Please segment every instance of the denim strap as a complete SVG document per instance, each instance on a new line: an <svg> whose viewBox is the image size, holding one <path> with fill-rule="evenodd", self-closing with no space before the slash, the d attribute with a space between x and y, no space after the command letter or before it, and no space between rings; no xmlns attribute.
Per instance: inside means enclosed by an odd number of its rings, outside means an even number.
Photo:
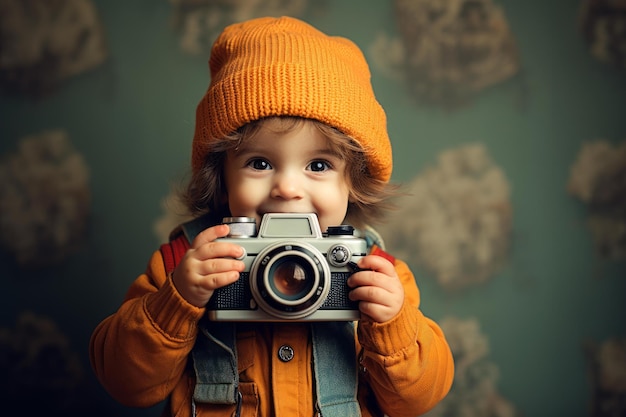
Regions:
<svg viewBox="0 0 626 417"><path fill-rule="evenodd" d="M192 352L193 364L196 376L196 383L193 397L195 401L204 403L227 404L236 404L238 397L238 374L236 348L236 340L235 325L231 323L221 323L217 325L209 325L201 322L199 334Z"/></svg>
<svg viewBox="0 0 626 417"><path fill-rule="evenodd" d="M354 322L318 322L311 325L312 332L314 367L317 395L317 407L323 417L361 417L360 407L357 400L357 382L358 378L354 331Z"/></svg>

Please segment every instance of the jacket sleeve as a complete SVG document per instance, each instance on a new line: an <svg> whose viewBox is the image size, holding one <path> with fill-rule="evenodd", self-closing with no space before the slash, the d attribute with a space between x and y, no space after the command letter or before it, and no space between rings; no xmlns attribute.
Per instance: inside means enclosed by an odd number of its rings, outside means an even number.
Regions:
<svg viewBox="0 0 626 417"><path fill-rule="evenodd" d="M419 308L420 299L419 292L412 273L404 262L395 260L396 270L405 288L405 301L399 314L388 322L378 323L362 319L358 326L358 342L361 346L361 377L365 378L376 398L379 408L390 417L418 416L431 409L446 396L452 384L454 373L454 365L451 352L442 330L434 321L423 315Z"/></svg>
<svg viewBox="0 0 626 417"><path fill-rule="evenodd" d="M178 293L174 287L170 277L166 275L161 254L157 250L153 255L146 271L133 282L120 308L113 314L102 321L96 328L91 336L89 349L91 364L100 382L110 395L121 403L128 406L145 407L154 405L167 398L185 371L188 355L192 348L197 334L197 322L204 313L204 309L196 307L186 302Z"/></svg>

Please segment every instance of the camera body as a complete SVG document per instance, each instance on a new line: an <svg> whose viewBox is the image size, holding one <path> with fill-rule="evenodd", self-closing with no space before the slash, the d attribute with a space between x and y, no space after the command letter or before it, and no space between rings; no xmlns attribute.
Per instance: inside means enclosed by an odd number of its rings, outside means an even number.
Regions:
<svg viewBox="0 0 626 417"><path fill-rule="evenodd" d="M348 299L349 288L346 283L348 277L358 270L355 263L367 254L367 244L365 240L356 236L351 225L332 226L322 235L317 217L314 213L268 213L263 216L257 234L255 218L245 217L227 217L222 221L230 226L230 235L216 240L234 243L244 248L244 255L240 258L246 266L238 281L216 290L207 305L209 319L216 321L277 322L296 321L353 321L359 319L358 303Z"/></svg>

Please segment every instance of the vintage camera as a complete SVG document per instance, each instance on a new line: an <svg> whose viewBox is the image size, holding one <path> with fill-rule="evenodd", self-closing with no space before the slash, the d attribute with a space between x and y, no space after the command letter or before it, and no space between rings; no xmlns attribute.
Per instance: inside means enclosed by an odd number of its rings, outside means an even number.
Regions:
<svg viewBox="0 0 626 417"><path fill-rule="evenodd" d="M227 217L222 221L231 228L229 236L217 240L235 243L243 247L245 252L242 259L247 266L238 281L215 291L207 307L209 318L215 321L351 321L359 319L358 303L348 299L349 289L346 282L349 276L358 270L355 263L368 252L366 241L356 236L352 226L344 225L330 227L323 235L316 215L311 213L268 213L263 216L257 235L255 218L245 217Z"/></svg>

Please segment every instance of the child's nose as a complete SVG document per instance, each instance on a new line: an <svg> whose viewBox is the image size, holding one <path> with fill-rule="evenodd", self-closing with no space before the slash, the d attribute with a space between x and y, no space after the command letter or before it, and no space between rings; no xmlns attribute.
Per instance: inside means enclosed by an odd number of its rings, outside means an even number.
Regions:
<svg viewBox="0 0 626 417"><path fill-rule="evenodd" d="M272 188L271 195L274 198L291 199L298 198L302 197L303 190L301 181L297 176L292 173L281 173L283 174L276 175L274 183Z"/></svg>

